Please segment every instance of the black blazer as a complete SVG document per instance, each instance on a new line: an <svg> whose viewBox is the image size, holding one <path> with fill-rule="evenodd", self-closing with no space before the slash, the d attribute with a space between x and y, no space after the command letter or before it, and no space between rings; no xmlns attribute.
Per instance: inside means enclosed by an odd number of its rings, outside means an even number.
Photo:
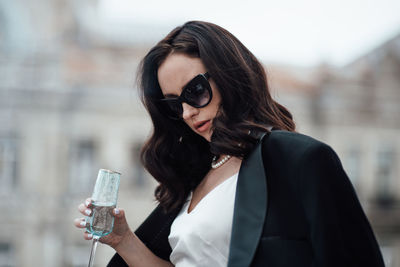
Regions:
<svg viewBox="0 0 400 267"><path fill-rule="evenodd" d="M384 266L380 250L372 230L351 184L336 153L328 145L302 134L278 130L267 134L249 155L243 161L238 175L228 267L262 266L275 267L379 267ZM135 232L138 236L155 254L168 261L171 250L168 241L170 227L177 213L164 214L158 206ZM107 266L127 266L119 255L115 254Z"/></svg>

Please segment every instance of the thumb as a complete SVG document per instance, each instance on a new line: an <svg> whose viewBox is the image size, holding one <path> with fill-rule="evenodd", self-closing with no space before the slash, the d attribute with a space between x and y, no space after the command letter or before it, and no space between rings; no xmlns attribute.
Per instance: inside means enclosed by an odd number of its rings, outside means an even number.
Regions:
<svg viewBox="0 0 400 267"><path fill-rule="evenodd" d="M114 226L118 226L127 225L126 217L125 216L125 212L124 210L119 208L115 208L113 211L113 215L115 216L114 225Z"/></svg>

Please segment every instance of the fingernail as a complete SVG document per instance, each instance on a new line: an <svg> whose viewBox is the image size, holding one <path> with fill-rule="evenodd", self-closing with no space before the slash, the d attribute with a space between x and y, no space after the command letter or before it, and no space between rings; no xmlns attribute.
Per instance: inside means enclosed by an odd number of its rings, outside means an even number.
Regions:
<svg viewBox="0 0 400 267"><path fill-rule="evenodd" d="M87 199L85 203L87 207L88 206L90 205L90 201L88 200Z"/></svg>
<svg viewBox="0 0 400 267"><path fill-rule="evenodd" d="M90 215L91 214L91 210L90 209L86 209L85 212L85 214Z"/></svg>
<svg viewBox="0 0 400 267"><path fill-rule="evenodd" d="M92 234L88 234L88 238L92 238L94 236Z"/></svg>
<svg viewBox="0 0 400 267"><path fill-rule="evenodd" d="M120 212L121 211L117 208L114 209L115 214L117 214L117 216Z"/></svg>
<svg viewBox="0 0 400 267"><path fill-rule="evenodd" d="M81 221L80 224L82 226L86 226L86 221Z"/></svg>

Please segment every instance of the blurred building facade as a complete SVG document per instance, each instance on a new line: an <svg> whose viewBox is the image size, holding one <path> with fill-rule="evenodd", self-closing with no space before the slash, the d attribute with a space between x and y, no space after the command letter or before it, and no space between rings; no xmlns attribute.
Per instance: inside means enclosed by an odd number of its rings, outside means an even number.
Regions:
<svg viewBox="0 0 400 267"><path fill-rule="evenodd" d="M148 44L144 47L139 41L132 45L117 44L108 38L100 38L98 33L92 30L96 1L0 1L0 205L0 266L87 266L90 244L82 239L82 234L73 227L73 218L80 217L76 208L92 191L97 170L103 168L119 170L122 174L119 206L126 208L133 229L137 226L154 206L153 193L155 182L147 177L139 163L138 152L144 140L150 131L150 124L133 87L136 67ZM96 259L97 266L103 266L113 253L112 249L100 245Z"/></svg>
<svg viewBox="0 0 400 267"><path fill-rule="evenodd" d="M139 149L151 130L150 121L138 98L134 83L136 67L146 52L158 39L151 37L151 30L142 30L127 41L102 31L96 15L96 0L84 1L52 0L29 1L0 1L0 215L0 266L87 266L90 244L82 239L81 233L72 224L74 218L79 217L76 206L91 193L98 168L116 169L122 173L119 206L125 208L132 228L136 228L155 205L153 193L156 183L141 167L138 157ZM355 188L377 236L388 267L400 267L400 181L400 60L400 35L342 68L333 68L326 65L307 69L266 64L272 90L276 99L292 111L300 131L330 144L338 154ZM113 253L112 249L100 245L96 258L96 266L104 266ZM143 32L148 32L150 37L142 38Z"/></svg>

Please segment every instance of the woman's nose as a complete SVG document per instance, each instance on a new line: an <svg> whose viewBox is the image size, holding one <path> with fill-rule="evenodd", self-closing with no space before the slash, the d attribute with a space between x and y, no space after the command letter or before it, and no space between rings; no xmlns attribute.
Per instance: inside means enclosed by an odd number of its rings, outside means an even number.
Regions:
<svg viewBox="0 0 400 267"><path fill-rule="evenodd" d="M183 108L182 118L185 120L189 119L193 116L197 114L198 114L198 109L189 105L186 103L182 103L182 110Z"/></svg>

